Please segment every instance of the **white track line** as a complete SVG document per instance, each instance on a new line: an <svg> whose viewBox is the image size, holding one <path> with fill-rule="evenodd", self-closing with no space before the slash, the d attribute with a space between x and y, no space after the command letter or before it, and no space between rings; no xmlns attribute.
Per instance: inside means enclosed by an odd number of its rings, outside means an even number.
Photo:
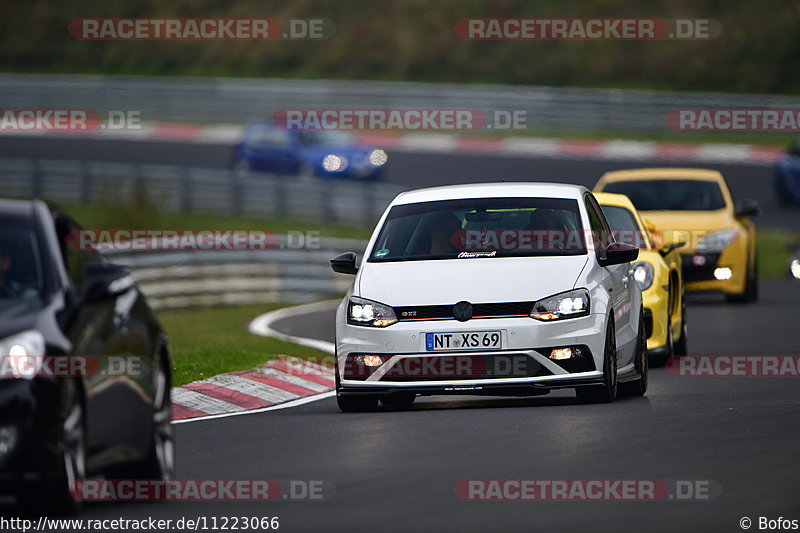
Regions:
<svg viewBox="0 0 800 533"><path fill-rule="evenodd" d="M271 326L276 321L301 314L310 313L324 309L328 309L339 303L339 300L328 300L324 301L284 308L266 313L257 317L250 322L248 329L251 333L262 336L271 337L306 346L331 354L335 354L335 345L331 342L308 338L289 335L274 330Z"/></svg>
<svg viewBox="0 0 800 533"><path fill-rule="evenodd" d="M172 424L181 424L193 422L212 420L223 418L261 413L271 411L295 407L320 400L326 399L335 396L335 391L329 391L324 393L305 397L299 399L268 407L251 410L247 410L222 414L205 416L172 421Z"/></svg>
<svg viewBox="0 0 800 533"><path fill-rule="evenodd" d="M259 316L252 320L247 329L254 334L267 337L271 337L306 346L331 354L335 353L335 345L329 342L316 339L287 335L272 329L271 325L278 320L333 307L339 300L329 300L284 308L269 312ZM261 413L276 410L290 408L325 399L335 396L335 391L329 391L301 398L276 405L263 408L224 413L172 421L172 424L180 424L218 419L223 418ZM192 392L185 389L175 388L173 392L181 391L178 395L191 396L186 392ZM183 402L179 402L187 407L192 407Z"/></svg>

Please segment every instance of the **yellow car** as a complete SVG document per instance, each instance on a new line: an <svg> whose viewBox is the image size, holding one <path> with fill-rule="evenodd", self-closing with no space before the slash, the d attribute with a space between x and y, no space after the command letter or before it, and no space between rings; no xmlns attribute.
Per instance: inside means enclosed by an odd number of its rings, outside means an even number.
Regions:
<svg viewBox="0 0 800 533"><path fill-rule="evenodd" d="M688 347L688 332L683 290L681 257L677 250L685 244L678 235L670 236L679 238L665 243L657 248L644 222L628 197L622 194L602 193L594 193L601 206L617 241L637 246L640 250L638 260L632 264L634 278L642 293L645 318L645 329L647 333L647 350L649 358L664 360L672 355L686 355Z"/></svg>
<svg viewBox="0 0 800 533"><path fill-rule="evenodd" d="M752 302L758 299L758 286L755 227L750 218L760 212L756 201L746 200L735 206L723 175L717 171L702 169L658 168L615 171L604 174L595 186L594 191L627 194L643 218L650 220L665 235L676 232L681 234L687 243L680 251L683 262L683 277L687 291L721 291L729 301Z"/></svg>

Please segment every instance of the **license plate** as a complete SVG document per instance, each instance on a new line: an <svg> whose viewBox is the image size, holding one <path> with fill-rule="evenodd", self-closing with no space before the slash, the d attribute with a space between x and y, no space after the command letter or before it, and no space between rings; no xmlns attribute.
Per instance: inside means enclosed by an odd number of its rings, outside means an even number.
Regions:
<svg viewBox="0 0 800 533"><path fill-rule="evenodd" d="M500 331L476 331L472 332L460 332L426 333L426 351L478 350L494 350L502 348Z"/></svg>

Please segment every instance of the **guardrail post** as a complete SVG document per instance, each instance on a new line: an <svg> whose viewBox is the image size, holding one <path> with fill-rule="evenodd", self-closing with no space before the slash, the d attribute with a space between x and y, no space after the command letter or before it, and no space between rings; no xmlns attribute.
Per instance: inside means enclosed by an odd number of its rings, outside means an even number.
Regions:
<svg viewBox="0 0 800 533"><path fill-rule="evenodd" d="M334 217L333 212L333 199L335 194L333 181L330 179L322 179L319 189L319 208L317 211L320 216L320 221L323 223L331 223Z"/></svg>
<svg viewBox="0 0 800 533"><path fill-rule="evenodd" d="M180 207L181 211L190 211L192 207L191 202L191 176L189 167L181 167L181 178L180 201Z"/></svg>
<svg viewBox="0 0 800 533"><path fill-rule="evenodd" d="M229 173L230 178L229 182L231 186L231 209L230 211L232 216L238 216L243 213L244 193L244 183L245 177L241 175L234 170L230 170Z"/></svg>
<svg viewBox="0 0 800 533"><path fill-rule="evenodd" d="M80 202L85 205L91 203L91 190L92 182L90 172L91 172L89 163L85 160L81 160L79 164L80 172Z"/></svg>
<svg viewBox="0 0 800 533"><path fill-rule="evenodd" d="M273 177L274 189L274 210L275 218L281 219L286 217L288 212L287 205L286 183L285 180L290 178L288 176L278 175Z"/></svg>
<svg viewBox="0 0 800 533"><path fill-rule="evenodd" d="M363 224L366 227L370 227L374 222L374 214L376 201L375 200L375 184L370 182L371 183L364 183L362 188L363 196L362 212L364 217Z"/></svg>
<svg viewBox="0 0 800 533"><path fill-rule="evenodd" d="M30 185L30 195L32 198L36 198L40 196L41 192L42 183L42 175L41 170L40 161L35 158L32 162L32 169Z"/></svg>

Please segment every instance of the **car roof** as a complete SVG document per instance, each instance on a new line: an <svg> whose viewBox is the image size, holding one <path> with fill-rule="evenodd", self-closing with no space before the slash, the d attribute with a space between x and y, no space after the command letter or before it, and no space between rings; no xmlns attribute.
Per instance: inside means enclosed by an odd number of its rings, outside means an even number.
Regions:
<svg viewBox="0 0 800 533"><path fill-rule="evenodd" d="M0 214L24 217L33 217L35 201L14 199L0 199Z"/></svg>
<svg viewBox="0 0 800 533"><path fill-rule="evenodd" d="M725 182L722 175L718 170L695 168L640 168L605 172L598 182L598 185L610 182L624 181L655 180L668 178L672 180L695 180Z"/></svg>
<svg viewBox="0 0 800 533"><path fill-rule="evenodd" d="M403 192L395 198L391 205L400 205L424 202L457 199L509 197L532 197L580 199L584 193L589 192L585 187L577 185L535 182L487 182L474 184L464 184L426 188Z"/></svg>
<svg viewBox="0 0 800 533"><path fill-rule="evenodd" d="M631 211L636 211L635 206L627 195L623 194L600 192L595 192L594 194L597 200L601 205L605 205L623 207Z"/></svg>

